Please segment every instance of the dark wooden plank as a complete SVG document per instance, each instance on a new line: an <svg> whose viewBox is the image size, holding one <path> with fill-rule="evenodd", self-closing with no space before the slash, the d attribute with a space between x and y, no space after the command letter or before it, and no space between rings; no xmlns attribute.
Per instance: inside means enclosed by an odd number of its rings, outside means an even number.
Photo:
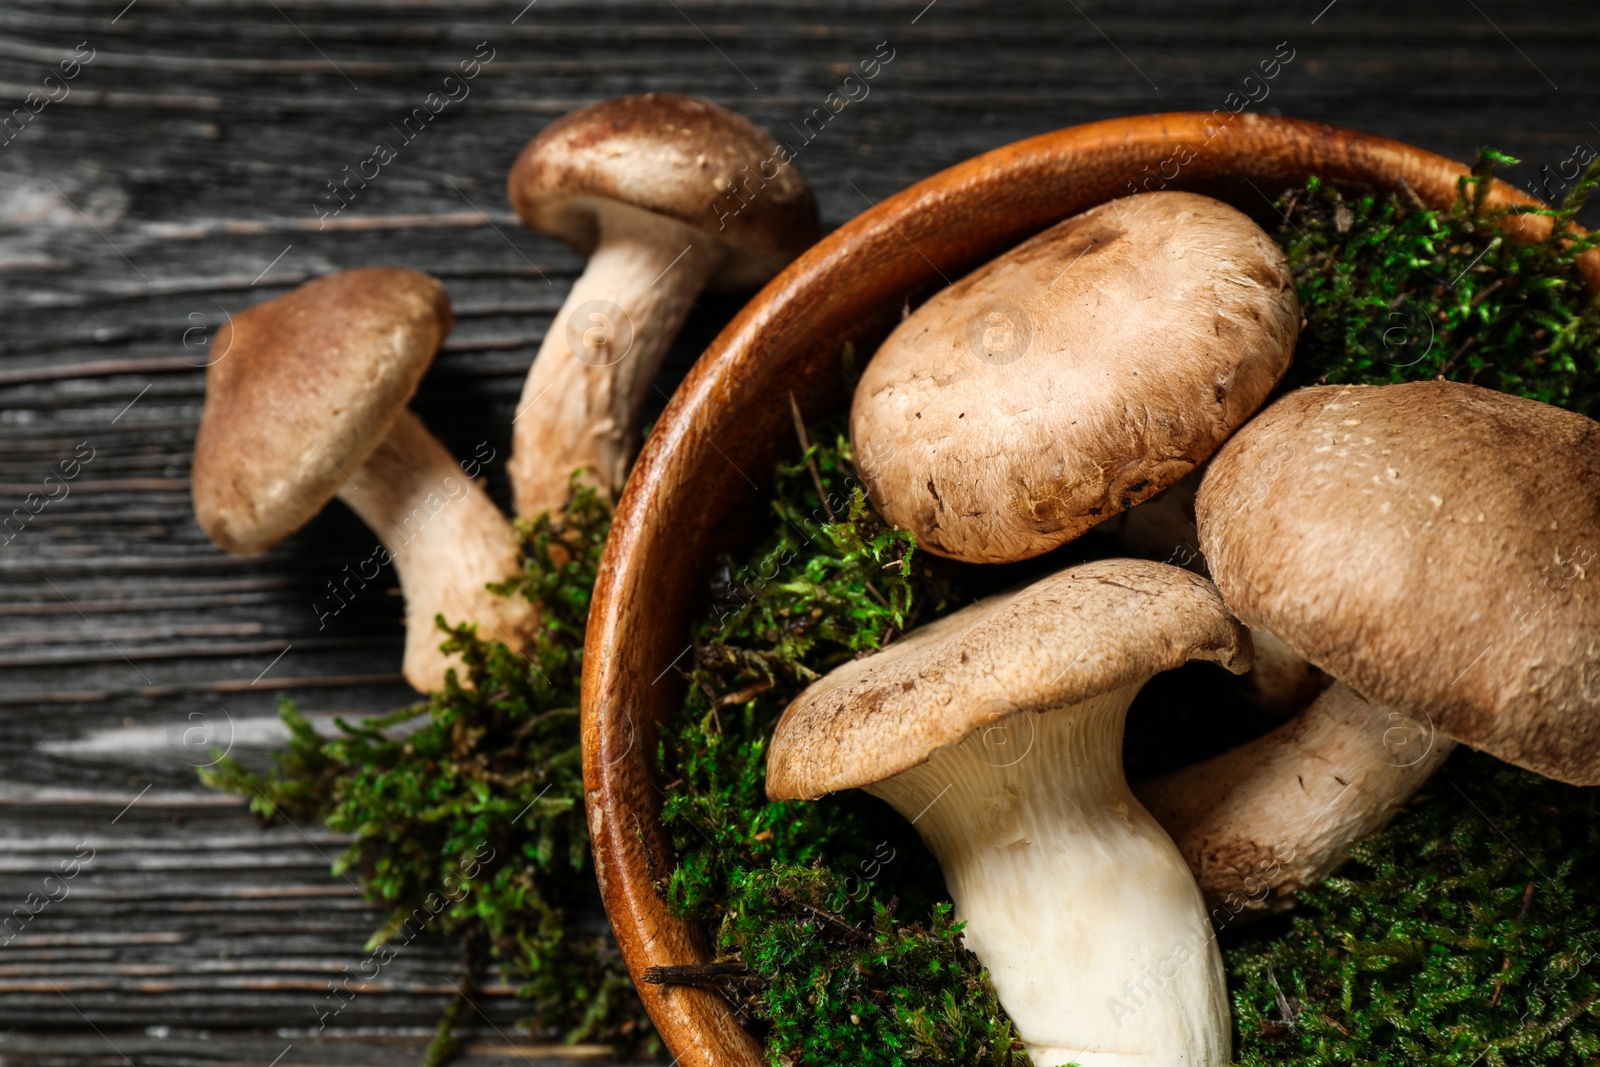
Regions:
<svg viewBox="0 0 1600 1067"><path fill-rule="evenodd" d="M408 1067L420 1061L428 1039L421 1026L370 1027L362 1034L315 1035L289 1029L219 1033L208 1029L155 1025L136 1032L64 1034L56 1031L0 1032L0 1053L12 1067L122 1067L130 1061L145 1067L265 1067L275 1054L283 1056L272 1067ZM459 1067L567 1067L577 1064L602 1064L611 1062L602 1048L550 1046L492 1033L471 1043L458 1063Z"/></svg>
<svg viewBox="0 0 1600 1067"><path fill-rule="evenodd" d="M338 506L260 560L232 561L211 547L193 522L185 489L211 333L228 314L327 270L376 262L418 266L445 279L459 322L415 404L448 445L464 455L489 438L491 491L503 502L507 425L528 364L581 259L520 227L503 199L502 177L520 145L554 115L599 97L662 88L703 94L737 108L796 144L830 227L904 185L972 154L1056 126L1142 111L1216 108L1282 40L1296 52L1259 107L1374 130L1462 158L1491 142L1528 160L1520 179L1561 163L1579 141L1600 145L1599 10L1582 0L1527 6L1503 0L1425 0L1401 10L1346 0L983 4L977 0L658 2L439 0L14 0L0 7L0 100L15 108L83 41L94 54L59 99L0 147L0 524L83 442L95 451L69 493L0 539L0 914L17 905L82 844L96 851L65 899L44 909L0 954L0 1054L9 1063L265 1064L291 1044L281 1063L416 1063L454 963L447 945L417 943L318 1040L312 999L361 952L377 916L326 868L339 843L312 828L260 830L239 802L200 790L183 730L209 723L257 762L277 740L274 700L283 691L320 719L385 710L411 699L398 677L400 603L387 576L320 630L313 604L343 567L367 556L372 537ZM572 1062L507 1038L518 1009L507 990L490 988L481 1001L493 1022L471 1064ZM483 42L494 52L464 98L406 142L393 128ZM803 143L798 127L881 41L894 53L869 90ZM705 298L672 353L655 405L740 301ZM385 139L400 155L331 219L328 187Z"/></svg>

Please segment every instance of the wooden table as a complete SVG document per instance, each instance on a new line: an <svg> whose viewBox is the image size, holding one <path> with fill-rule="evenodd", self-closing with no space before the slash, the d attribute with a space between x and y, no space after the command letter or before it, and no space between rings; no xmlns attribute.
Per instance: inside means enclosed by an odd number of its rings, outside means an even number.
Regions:
<svg viewBox="0 0 1600 1067"><path fill-rule="evenodd" d="M910 182L975 153L1050 128L1118 114L1225 106L1261 61L1293 51L1257 108L1367 128L1465 159L1489 141L1525 159L1523 184L1600 138L1600 8L1584 0L1530 6L1495 0L1379 5L1354 0L1196 4L1157 0L988 5L972 0L718 4L331 0L8 0L0 6L0 96L26 115L0 133L0 515L0 710L0 914L21 905L65 859L94 852L68 889L0 949L0 1061L9 1064L413 1064L448 992L455 955L447 944L417 943L320 1035L313 1006L344 967L358 962L376 917L350 883L327 874L340 843L316 826L259 828L238 800L204 791L194 773L213 740L258 763L279 739L273 704L286 693L317 717L364 715L410 701L398 674L401 606L389 574L320 628L314 605L333 576L371 551L370 535L338 505L266 557L237 561L211 547L192 519L186 483L210 334L227 314L329 270L375 263L412 265L444 279L459 323L414 406L459 455L491 442L490 486L503 504L508 421L529 361L581 262L571 251L519 227L504 198L502 179L517 149L549 119L592 99L659 88L718 99L790 139L864 59L884 64L799 152L830 228ZM510 990L486 991L472 1063L600 1061L604 1051L539 1049L514 1036ZM487 58L469 90L406 140L395 127L462 61ZM705 299L674 350L660 397L739 304L736 298ZM329 187L356 171L381 140L398 147L397 158L335 200ZM82 466L66 493L50 474L76 455ZM55 98L33 115L23 101L36 90Z"/></svg>

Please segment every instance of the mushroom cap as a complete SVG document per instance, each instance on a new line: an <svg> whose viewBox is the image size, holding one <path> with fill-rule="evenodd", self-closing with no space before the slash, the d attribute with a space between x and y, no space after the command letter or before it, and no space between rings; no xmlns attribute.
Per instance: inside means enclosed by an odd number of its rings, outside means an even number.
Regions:
<svg viewBox="0 0 1600 1067"><path fill-rule="evenodd" d="M871 496L886 521L914 531L920 544L937 554L974 562L1007 562L1047 552L1180 480L1217 448L1259 406L1288 367L1301 318L1285 254L1249 217L1219 201L1190 193L1158 192L1113 201L1060 223L936 294L889 336L863 374L851 411L851 434Z"/></svg>
<svg viewBox="0 0 1600 1067"><path fill-rule="evenodd" d="M217 333L207 374L207 399L195 447L190 489L199 524L216 544L234 555L254 555L271 547L317 514L379 444L396 416L408 403L453 321L443 285L427 274L400 268L372 267L326 275L233 316Z"/></svg>
<svg viewBox="0 0 1600 1067"><path fill-rule="evenodd" d="M958 743L981 728L1022 711L1046 713L1141 682L1192 659L1214 660L1237 674L1249 669L1252 650L1247 632L1227 611L1211 582L1180 568L1151 561L1114 559L1074 566L1023 588L982 600L916 630L877 653L841 666L803 691L785 711L776 728L769 755L766 786L770 799L812 799L834 791L871 785L926 762L937 749Z"/></svg>
<svg viewBox="0 0 1600 1067"><path fill-rule="evenodd" d="M706 100L670 92L620 97L583 107L548 124L522 151L509 174L508 193L513 206L528 226L556 237L587 256L598 242L597 212L600 202L613 201L671 218L705 232L725 247L725 259L708 283L715 288L750 288L764 283L816 240L820 227L813 193L786 150L750 120Z"/></svg>
<svg viewBox="0 0 1600 1067"><path fill-rule="evenodd" d="M1288 394L1250 422L1211 462L1196 503L1201 546L1228 607L1252 628L1268 630L1368 700L1432 723L1440 733L1526 768L1576 785L1600 784L1600 527L1600 425L1580 415L1527 399L1459 383L1428 381L1401 385L1313 387Z"/></svg>

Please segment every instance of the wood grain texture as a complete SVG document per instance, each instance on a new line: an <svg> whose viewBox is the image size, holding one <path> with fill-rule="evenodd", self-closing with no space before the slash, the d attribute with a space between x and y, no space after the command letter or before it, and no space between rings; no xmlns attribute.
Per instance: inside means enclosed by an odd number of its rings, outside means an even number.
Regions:
<svg viewBox="0 0 1600 1067"><path fill-rule="evenodd" d="M790 139L850 71L888 41L895 58L798 153L830 228L915 181L985 150L1070 124L1158 110L1216 108L1285 39L1297 51L1257 108L1369 129L1461 159L1487 141L1556 169L1581 140L1600 146L1600 94L1592 62L1600 12L1580 0L1528 7L1503 0L1426 0L1398 13L1345 0L1286 6L1261 0L985 4L972 0L875 3L521 1L236 0L8 0L0 6L0 114L20 106L82 41L95 51L59 98L0 143L0 522L86 441L95 451L70 488L0 546L0 843L0 915L15 907L84 840L98 850L64 899L34 918L26 934L59 941L0 946L0 1054L13 1063L193 1062L197 1057L265 1065L293 1039L288 1062L409 1063L441 1004L454 957L445 946L417 947L338 1018L338 1039L316 1044L312 1002L361 952L376 916L325 869L338 842L284 828L262 833L239 803L198 789L184 731L208 727L257 762L274 742L273 701L285 692L315 715L375 713L410 699L399 677L401 604L388 577L318 628L327 583L371 553L371 536L338 505L264 558L234 561L212 548L192 521L186 485L210 336L228 314L332 269L385 262L430 271L446 282L459 322L414 406L458 456L491 444L490 490L502 504L510 417L527 366L582 261L559 244L519 229L502 193L504 176L521 145L555 115L602 97L661 88L702 94ZM743 298L703 298L658 382L649 419ZM470 88L408 141L394 129L483 42L495 51ZM383 138L400 151L335 217L327 184L355 170ZM481 1002L508 1036L517 1008L502 991ZM832 400L822 379L801 384L811 411Z"/></svg>

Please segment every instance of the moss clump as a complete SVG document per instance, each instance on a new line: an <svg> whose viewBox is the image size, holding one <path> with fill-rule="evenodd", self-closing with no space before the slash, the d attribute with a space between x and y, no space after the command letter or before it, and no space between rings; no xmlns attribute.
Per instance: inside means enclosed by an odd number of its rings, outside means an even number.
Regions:
<svg viewBox="0 0 1600 1067"><path fill-rule="evenodd" d="M1300 895L1299 913L1287 935L1231 950L1238 1062L1247 1067L1320 1067L1325 1064L1418 1065L1593 1065L1600 1056L1600 979L1594 963L1600 951L1600 790L1569 787L1464 751L1431 781L1406 817L1357 847L1342 874Z"/></svg>
<svg viewBox="0 0 1600 1067"><path fill-rule="evenodd" d="M712 966L650 977L722 988L752 1028L765 1034L772 1064L849 1063L869 1067L915 1064L1007 1067L1028 1062L978 962L962 945L935 864L900 817L863 793L851 792L813 803L769 802L764 789L765 754L775 720L800 688L841 662L881 647L952 600L948 586L917 554L909 533L885 528L868 507L851 465L848 443L835 427L828 447L805 445L802 461L778 469L772 509L775 531L741 568L726 560L714 584L714 607L695 632L684 712L664 732L658 761L668 777L664 815L679 862L658 884L676 911L714 927L718 959ZM907 899L882 898L888 870Z"/></svg>
<svg viewBox="0 0 1600 1067"><path fill-rule="evenodd" d="M665 730L658 761L670 780L663 811L679 861L662 886L670 903L684 916L710 921L722 914L733 873L778 862L803 866L825 856L842 859L841 848L869 855L875 843L860 803L772 803L765 798L764 763L772 726L790 698L833 666L879 647L910 625L924 598L910 534L884 528L868 510L860 486L849 487L848 447L841 438L836 448L807 450L829 499L825 503L808 477L811 464L780 468L772 506L776 532L742 568L726 559L713 582L714 608L695 632L687 698L679 719Z"/></svg>
<svg viewBox="0 0 1600 1067"><path fill-rule="evenodd" d="M852 880L822 866L800 867L778 864L769 868L734 871L719 941L762 981L756 1016L769 1024L768 1053L775 1063L896 1065L909 1063L956 1067L1017 1067L1028 1062L979 962L961 943L960 925L952 922L949 902L932 905L926 922L899 922L896 901L862 903L851 888Z"/></svg>
<svg viewBox="0 0 1600 1067"><path fill-rule="evenodd" d="M1600 413L1600 303L1587 294L1576 260L1600 240L1596 235L1575 236L1574 220L1600 176L1600 162L1590 167L1560 207L1532 212L1553 219L1549 240L1521 245L1502 236L1496 225L1526 209L1491 209L1484 202L1496 164L1517 162L1499 153L1485 150L1470 177L1462 179L1459 200L1451 211L1425 210L1401 196L1347 198L1317 178L1278 203L1284 220L1275 236L1289 258L1306 321L1284 386L1289 388L1318 383L1386 384L1443 377L1520 395L1595 416Z"/></svg>
<svg viewBox="0 0 1600 1067"><path fill-rule="evenodd" d="M357 724L338 721L338 736L325 738L287 701L281 711L292 737L267 774L258 775L229 758L202 774L209 785L245 796L264 819L316 820L354 839L335 864L335 872L353 871L387 919L368 947L389 954L423 929L463 939L465 991L486 955L533 1005L533 1026L542 1033L651 1049L654 1036L609 931L579 932L573 918L598 914L601 906L589 859L577 734L579 680L589 599L610 517L609 505L577 484L562 515L541 517L528 530L526 571L499 589L543 604L542 626L527 659L477 637L469 625L445 630L447 648L462 653L468 688L452 677L428 702ZM454 1051L453 1027L445 1024L428 1060L439 1062Z"/></svg>

